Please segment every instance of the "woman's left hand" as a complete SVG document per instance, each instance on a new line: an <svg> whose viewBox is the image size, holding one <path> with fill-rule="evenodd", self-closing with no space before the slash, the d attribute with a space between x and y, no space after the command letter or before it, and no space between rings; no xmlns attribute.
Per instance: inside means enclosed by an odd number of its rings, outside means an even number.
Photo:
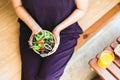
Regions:
<svg viewBox="0 0 120 80"><path fill-rule="evenodd" d="M55 45L52 51L51 51L46 55L48 56L54 53L55 53L59 46L60 42L60 31L59 31L55 29L52 31L52 32L55 37L56 41L55 39Z"/></svg>

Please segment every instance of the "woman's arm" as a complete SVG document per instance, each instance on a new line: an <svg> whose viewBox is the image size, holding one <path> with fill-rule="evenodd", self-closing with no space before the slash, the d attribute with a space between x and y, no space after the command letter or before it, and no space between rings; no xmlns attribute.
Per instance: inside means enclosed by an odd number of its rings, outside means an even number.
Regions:
<svg viewBox="0 0 120 80"><path fill-rule="evenodd" d="M53 49L53 50L50 54L55 52L57 49L60 43L60 32L69 26L76 22L80 19L82 18L86 11L88 6L88 0L75 0L76 8L71 15L58 25L57 25L53 31L53 35L54 34L56 38L56 42L54 43L56 43Z"/></svg>
<svg viewBox="0 0 120 80"><path fill-rule="evenodd" d="M80 19L82 18L86 11L88 6L88 0L75 0L76 8L71 15L58 25L57 24L56 28L53 30L59 32L63 30L72 24L76 22Z"/></svg>
<svg viewBox="0 0 120 80"><path fill-rule="evenodd" d="M11 0L13 5L13 7L17 15L21 20L25 22L26 25L27 23L27 26L31 29L32 33L35 33L41 30L40 26L36 23L36 22L25 9L22 5L22 1L20 0Z"/></svg>

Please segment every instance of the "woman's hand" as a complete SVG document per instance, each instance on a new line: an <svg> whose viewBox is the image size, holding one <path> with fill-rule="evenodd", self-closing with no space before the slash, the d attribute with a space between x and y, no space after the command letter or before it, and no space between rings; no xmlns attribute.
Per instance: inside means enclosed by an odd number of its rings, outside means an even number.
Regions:
<svg viewBox="0 0 120 80"><path fill-rule="evenodd" d="M55 37L56 41L55 39L55 45L53 49L52 53L56 52L57 48L58 49L60 42L60 31L55 29L54 28L53 32L52 32Z"/></svg>
<svg viewBox="0 0 120 80"><path fill-rule="evenodd" d="M32 33L29 39L28 43L30 48L31 48L32 44L32 41L33 35L37 33L43 29L39 28L37 30L37 28L33 30L32 29Z"/></svg>
<svg viewBox="0 0 120 80"><path fill-rule="evenodd" d="M60 42L60 31L56 29L55 28L52 32L55 37L56 41L55 39L55 45L52 51L51 50L48 54L44 54L43 57L45 56L45 57L50 55L54 53L55 53L59 46Z"/></svg>

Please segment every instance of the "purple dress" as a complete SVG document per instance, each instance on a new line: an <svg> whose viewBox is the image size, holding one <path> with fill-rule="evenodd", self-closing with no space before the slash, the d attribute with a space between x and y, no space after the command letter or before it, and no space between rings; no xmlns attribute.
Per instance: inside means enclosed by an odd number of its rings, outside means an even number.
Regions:
<svg viewBox="0 0 120 80"><path fill-rule="evenodd" d="M60 44L57 50L54 54L44 58L41 57L37 54L31 49L29 48L28 43L27 43L31 34L31 31L23 21L19 19L20 27L20 49L22 64L22 80L59 80L61 75L63 74L65 66L73 54L74 48L77 42L78 37L79 39L79 34L83 33L82 32L82 30L80 27L76 22L65 29L60 33ZM75 0L50 0L52 1L46 0L22 0L23 5L24 7L35 20L42 28L43 29L51 31L60 23L66 18L74 11L76 7L74 1Z"/></svg>

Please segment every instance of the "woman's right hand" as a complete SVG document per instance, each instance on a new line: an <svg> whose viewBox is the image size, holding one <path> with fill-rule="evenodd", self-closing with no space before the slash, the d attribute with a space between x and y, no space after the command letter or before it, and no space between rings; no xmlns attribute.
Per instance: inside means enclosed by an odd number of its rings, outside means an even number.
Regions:
<svg viewBox="0 0 120 80"><path fill-rule="evenodd" d="M30 48L31 48L32 44L32 39L34 34L36 34L42 30L42 28L40 28L32 30L32 33L29 39L28 43Z"/></svg>
<svg viewBox="0 0 120 80"><path fill-rule="evenodd" d="M50 53L44 54L42 56L42 57L46 57L51 55L52 54L56 52L60 44L60 30L54 29L52 32L55 38L55 44L52 50L53 51L48 52Z"/></svg>

